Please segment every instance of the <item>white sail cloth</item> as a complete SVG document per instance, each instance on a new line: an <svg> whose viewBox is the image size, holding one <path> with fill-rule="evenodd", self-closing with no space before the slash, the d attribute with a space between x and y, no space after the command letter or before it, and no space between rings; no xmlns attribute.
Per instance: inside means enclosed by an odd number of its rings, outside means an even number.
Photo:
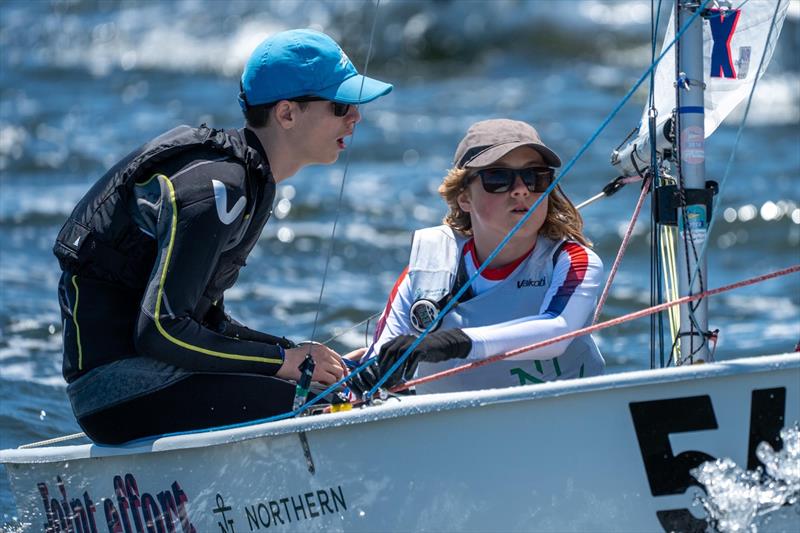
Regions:
<svg viewBox="0 0 800 533"><path fill-rule="evenodd" d="M726 9L710 8L712 16L703 19L703 53L705 90L704 95L704 134L707 139L723 121L750 92L757 79L761 77L772 57L789 5L789 0L743 0ZM663 133L663 127L676 105L675 45L657 65L655 76L654 103L657 113L657 149L661 150L671 144ZM639 127L639 135L624 148L612 156L612 164L619 167L623 175L629 176L637 174L631 161L631 154L635 156L640 168L649 165L650 154L648 124L649 105L645 105ZM673 11L667 28L662 50L674 40L675 32ZM769 32L777 6L775 27ZM762 54L765 58L760 69Z"/></svg>

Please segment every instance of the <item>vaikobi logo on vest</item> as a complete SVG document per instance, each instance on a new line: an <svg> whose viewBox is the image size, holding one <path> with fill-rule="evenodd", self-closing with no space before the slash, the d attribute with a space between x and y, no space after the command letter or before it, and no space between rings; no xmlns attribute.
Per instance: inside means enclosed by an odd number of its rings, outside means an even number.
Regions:
<svg viewBox="0 0 800 533"><path fill-rule="evenodd" d="M527 279L517 280L517 289L523 288L530 287L544 287L546 284L546 280L545 276L543 276L537 280L529 278Z"/></svg>

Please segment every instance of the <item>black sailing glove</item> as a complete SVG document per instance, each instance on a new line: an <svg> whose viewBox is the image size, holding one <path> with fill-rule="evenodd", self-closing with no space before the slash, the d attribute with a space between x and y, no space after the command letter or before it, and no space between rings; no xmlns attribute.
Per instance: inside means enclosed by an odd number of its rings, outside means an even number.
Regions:
<svg viewBox="0 0 800 533"><path fill-rule="evenodd" d="M383 387L390 389L413 378L420 361L431 362L435 363L457 358L467 358L472 348L472 341L460 328L454 328L427 334L395 372L388 378ZM376 382L382 377L418 338L412 335L402 335L390 340L382 346L377 360L377 364L373 363L351 379L351 388L361 395L373 387Z"/></svg>

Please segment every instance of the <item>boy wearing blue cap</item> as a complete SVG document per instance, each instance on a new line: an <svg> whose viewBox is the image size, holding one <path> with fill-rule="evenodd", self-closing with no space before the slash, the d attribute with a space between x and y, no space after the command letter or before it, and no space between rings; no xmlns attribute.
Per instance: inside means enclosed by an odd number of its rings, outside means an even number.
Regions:
<svg viewBox="0 0 800 533"><path fill-rule="evenodd" d="M352 134L353 128L360 119L357 105L369 102L391 91L392 85L360 75L343 50L327 35L310 30L294 30L281 33L261 43L252 54L244 69L239 100L250 129L258 134L261 144L265 147L276 181L280 182L307 164L336 162L339 152L345 148L344 138Z"/></svg>
<svg viewBox="0 0 800 533"><path fill-rule="evenodd" d="M244 129L227 131L180 126L143 145L114 166L82 198L59 233L54 249L63 271L58 289L64 328L63 372L73 410L82 428L93 441L111 444L167 433L226 425L291 411L295 385L286 380L299 379L299 364L309 352L316 362L313 379L327 385L342 377L345 368L338 354L322 345L298 347L290 340L249 329L231 319L224 311L224 291L232 286L271 213L277 184L308 164L334 163L360 118L357 106L389 93L393 86L360 75L340 47L327 35L309 30L293 30L273 35L258 46L244 68L239 98L247 123Z"/></svg>

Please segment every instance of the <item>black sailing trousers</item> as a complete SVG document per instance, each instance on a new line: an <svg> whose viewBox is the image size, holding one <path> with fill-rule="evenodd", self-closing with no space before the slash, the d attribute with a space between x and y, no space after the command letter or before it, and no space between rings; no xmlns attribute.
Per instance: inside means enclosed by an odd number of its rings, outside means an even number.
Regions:
<svg viewBox="0 0 800 533"><path fill-rule="evenodd" d="M295 384L278 378L251 374L204 374L191 375L156 392L132 399L78 419L80 426L93 441L100 444L120 444L136 439L171 433L216 427L261 419L291 411L295 392Z"/></svg>

